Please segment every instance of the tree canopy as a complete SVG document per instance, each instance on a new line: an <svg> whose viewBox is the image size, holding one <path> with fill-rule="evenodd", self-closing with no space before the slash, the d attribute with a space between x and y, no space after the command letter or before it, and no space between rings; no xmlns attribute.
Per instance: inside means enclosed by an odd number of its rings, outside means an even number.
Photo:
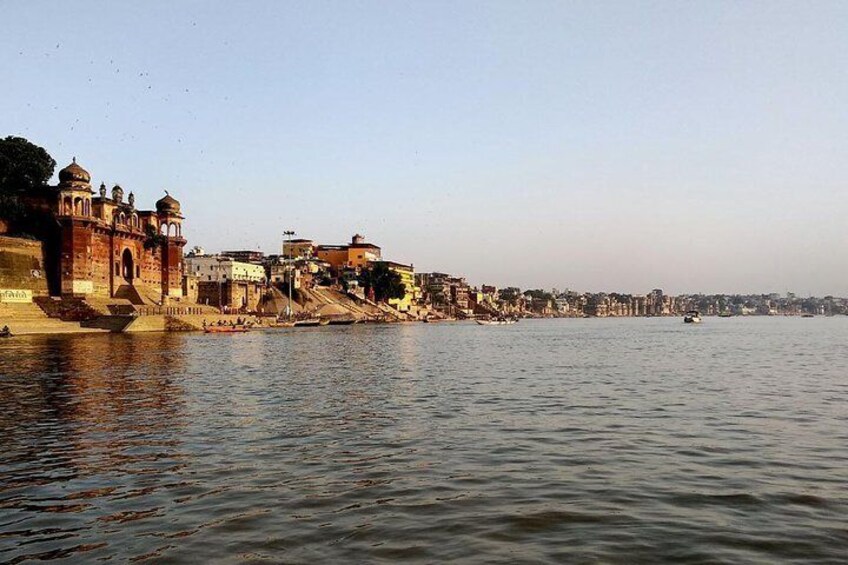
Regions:
<svg viewBox="0 0 848 565"><path fill-rule="evenodd" d="M0 139L0 219L9 221L13 224L32 224L37 220L28 213L19 197L23 193L45 185L52 175L56 164L50 155L42 148L21 137L8 136L4 139Z"/></svg>
<svg viewBox="0 0 848 565"><path fill-rule="evenodd" d="M156 228L150 224L145 225L145 239L143 243L144 250L152 250L155 255L157 250L167 243L168 239L166 236L158 232Z"/></svg>
<svg viewBox="0 0 848 565"><path fill-rule="evenodd" d="M0 194L16 194L40 187L45 185L52 176L56 165L55 160L41 147L36 145L21 137L9 136L0 141Z"/></svg>
<svg viewBox="0 0 848 565"><path fill-rule="evenodd" d="M506 302L512 302L516 300L521 294L521 290L516 287L507 287L500 290L499 295L500 299Z"/></svg>
<svg viewBox="0 0 848 565"><path fill-rule="evenodd" d="M386 263L380 262L376 262L369 268L362 271L359 277L359 283L365 288L366 294L373 289L375 300L380 301L385 301L389 299L399 299L404 297L406 293L406 288L402 281L400 274L390 269Z"/></svg>
<svg viewBox="0 0 848 565"><path fill-rule="evenodd" d="M555 298L552 294L541 289L530 289L525 291L524 291L523 295L531 298L537 300L552 300Z"/></svg>

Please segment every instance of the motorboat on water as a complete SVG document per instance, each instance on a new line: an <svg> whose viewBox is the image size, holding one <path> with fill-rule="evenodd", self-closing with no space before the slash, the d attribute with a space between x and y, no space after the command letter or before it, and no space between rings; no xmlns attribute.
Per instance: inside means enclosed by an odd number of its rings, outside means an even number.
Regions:
<svg viewBox="0 0 848 565"><path fill-rule="evenodd" d="M684 323L701 323L701 319L700 312L696 310L693 310L686 312L683 319Z"/></svg>
<svg viewBox="0 0 848 565"><path fill-rule="evenodd" d="M11 331L8 326L4 326L0 332L0 338L8 338L13 336L12 332Z"/></svg>
<svg viewBox="0 0 848 565"><path fill-rule="evenodd" d="M506 325L515 324L518 320L514 318L498 318L496 319L491 319L487 320L481 319L476 319L475 322L479 325Z"/></svg>

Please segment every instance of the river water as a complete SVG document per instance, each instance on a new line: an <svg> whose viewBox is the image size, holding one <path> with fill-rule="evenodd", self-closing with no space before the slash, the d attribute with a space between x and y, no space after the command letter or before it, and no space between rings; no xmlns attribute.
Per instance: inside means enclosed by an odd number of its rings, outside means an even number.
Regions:
<svg viewBox="0 0 848 565"><path fill-rule="evenodd" d="M172 334L20 337L0 342L0 563L28 561L202 563L257 562L329 563L414 561L515 562L845 562L848 557L848 318L707 318L701 326L683 325L679 319L527 320L513 326L485 327L465 323L354 326L280 330L234 335Z"/></svg>

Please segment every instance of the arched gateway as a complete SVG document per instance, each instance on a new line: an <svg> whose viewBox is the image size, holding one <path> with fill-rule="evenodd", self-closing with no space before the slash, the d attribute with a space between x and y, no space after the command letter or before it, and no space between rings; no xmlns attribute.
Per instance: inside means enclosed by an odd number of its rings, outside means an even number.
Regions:
<svg viewBox="0 0 848 565"><path fill-rule="evenodd" d="M122 276L125 280L131 284L133 280L135 273L134 263L131 251L129 249L125 249L122 254L121 269Z"/></svg>

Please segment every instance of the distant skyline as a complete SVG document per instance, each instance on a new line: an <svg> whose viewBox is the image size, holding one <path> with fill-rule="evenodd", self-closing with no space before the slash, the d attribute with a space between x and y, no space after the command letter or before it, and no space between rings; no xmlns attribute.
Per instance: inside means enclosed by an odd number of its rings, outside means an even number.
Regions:
<svg viewBox="0 0 848 565"><path fill-rule="evenodd" d="M345 243L356 232L382 247L385 258L464 276L474 284L644 293L657 286L672 294L766 292L848 296L845 228L848 197L848 3L842 2L279 2L45 2L3 2L4 33L0 37L0 136L18 135L46 148L62 168L74 157L91 172L93 185L119 183L147 208L167 190L182 202L189 248L279 250L286 228L321 243Z"/></svg>

